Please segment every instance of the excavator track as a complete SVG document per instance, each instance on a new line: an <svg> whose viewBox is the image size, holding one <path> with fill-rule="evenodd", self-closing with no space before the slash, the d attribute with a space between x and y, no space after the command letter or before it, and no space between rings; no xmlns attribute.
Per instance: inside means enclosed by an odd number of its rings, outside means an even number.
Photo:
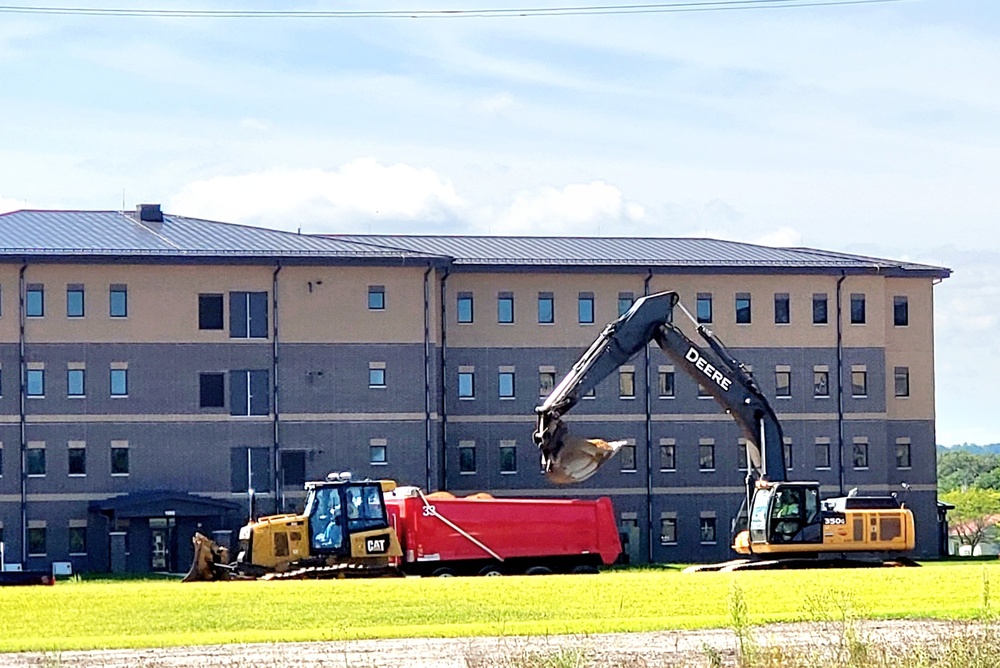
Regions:
<svg viewBox="0 0 1000 668"><path fill-rule="evenodd" d="M917 567L919 563L903 556L888 560L847 558L791 558L769 559L737 559L725 562L690 566L684 569L683 573L716 572L728 572L758 570L790 570L794 569L849 568Z"/></svg>

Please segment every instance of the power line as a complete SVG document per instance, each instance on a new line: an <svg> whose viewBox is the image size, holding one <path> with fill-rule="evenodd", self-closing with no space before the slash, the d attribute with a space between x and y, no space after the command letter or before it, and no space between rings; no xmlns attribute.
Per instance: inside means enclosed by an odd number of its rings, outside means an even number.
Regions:
<svg viewBox="0 0 1000 668"><path fill-rule="evenodd" d="M157 9L96 7L0 5L0 13L121 17L172 18L217 18L222 19L245 18L302 18L325 19L376 18L505 18L550 16L612 15L742 10L757 9L782 9L894 3L908 0L698 0L693 1L639 4L560 6L516 8L414 10L237 10Z"/></svg>

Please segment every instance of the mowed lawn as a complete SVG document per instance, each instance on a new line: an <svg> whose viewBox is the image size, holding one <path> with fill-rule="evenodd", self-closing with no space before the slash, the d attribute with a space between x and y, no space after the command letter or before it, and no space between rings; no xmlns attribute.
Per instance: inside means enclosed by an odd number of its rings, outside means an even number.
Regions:
<svg viewBox="0 0 1000 668"><path fill-rule="evenodd" d="M171 646L175 645L403 637L541 634L581 634L727 626L730 619L729 604L734 588L738 588L754 622L809 620L827 614L837 617L846 609L858 617L969 618L981 613L991 585L1000 593L1000 563L891 569L789 571L685 574L669 570L612 571L596 575L477 578L389 578L368 580L190 583L166 580L114 582L62 582L53 587L0 587L0 651L34 651Z"/></svg>

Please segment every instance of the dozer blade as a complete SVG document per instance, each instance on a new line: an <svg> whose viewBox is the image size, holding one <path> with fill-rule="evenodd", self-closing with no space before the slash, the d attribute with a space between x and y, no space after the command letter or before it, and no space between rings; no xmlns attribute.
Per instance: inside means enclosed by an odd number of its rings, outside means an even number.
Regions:
<svg viewBox="0 0 1000 668"><path fill-rule="evenodd" d="M192 539L194 548L194 557L189 571L181 582L212 581L229 579L229 571L227 567L229 559L229 550L219 545L201 533L196 533Z"/></svg>
<svg viewBox="0 0 1000 668"><path fill-rule="evenodd" d="M599 439L585 439L564 434L553 455L543 460L546 477L555 484L573 484L583 482L597 472L601 465L616 454L626 444L625 440L609 442Z"/></svg>

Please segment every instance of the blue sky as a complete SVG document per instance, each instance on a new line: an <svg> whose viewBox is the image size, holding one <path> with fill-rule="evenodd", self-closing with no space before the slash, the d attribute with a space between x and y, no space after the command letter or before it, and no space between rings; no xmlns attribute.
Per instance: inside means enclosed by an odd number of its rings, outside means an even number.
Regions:
<svg viewBox="0 0 1000 668"><path fill-rule="evenodd" d="M956 273L936 288L938 442L1000 442L1000 411L991 392L1000 336L1000 187L1000 4L992 0L908 0L847 6L617 15L423 19L198 19L0 14L0 211L21 208L105 209L159 201L172 213L309 232L553 234L707 236L778 245L801 245L944 265ZM87 3L71 6L224 9L467 9L517 6L471 0L450 5L398 2ZM528 2L526 7L584 4Z"/></svg>

